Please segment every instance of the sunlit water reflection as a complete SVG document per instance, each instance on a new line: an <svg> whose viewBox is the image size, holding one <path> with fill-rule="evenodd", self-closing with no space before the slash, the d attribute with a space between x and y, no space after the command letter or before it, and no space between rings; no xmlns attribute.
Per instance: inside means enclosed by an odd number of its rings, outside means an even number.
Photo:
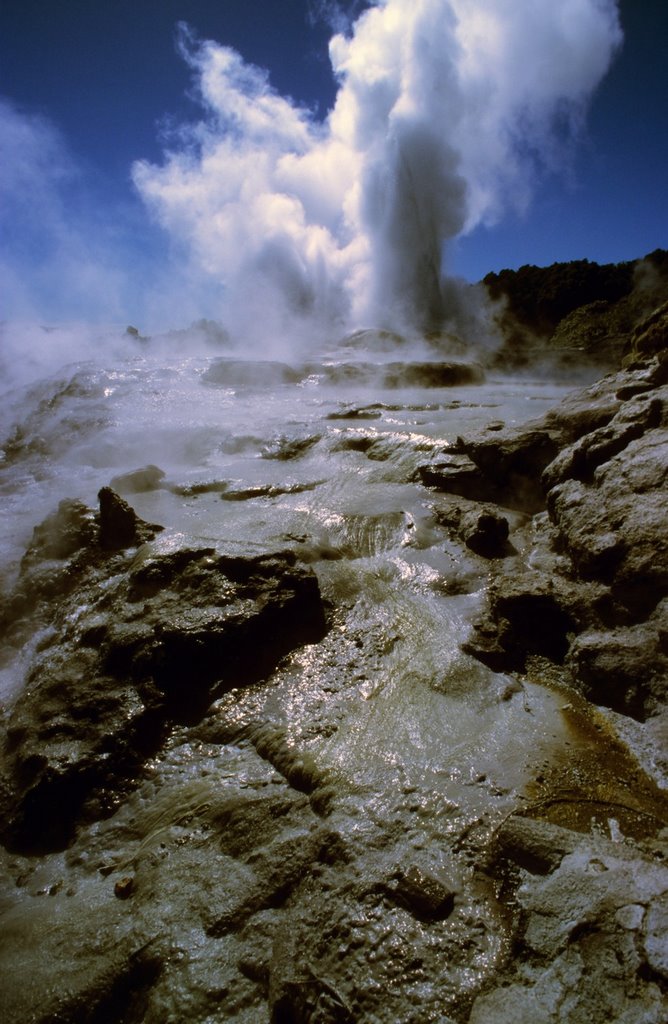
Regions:
<svg viewBox="0 0 668 1024"><path fill-rule="evenodd" d="M34 526L65 497L77 497L94 507L99 488L112 482L143 518L166 528L156 545L205 544L241 554L289 547L312 566L334 611L335 627L321 644L298 653L267 687L222 701L220 714L264 716L283 724L291 741L309 748L351 794L372 794L379 814L386 813L396 793L435 792L453 809L467 800L469 813L522 788L531 766L564 735L555 695L537 686L515 687L461 653L461 644L484 594L486 567L434 522L430 492L415 481L416 467L445 452L458 436L487 425L524 423L558 402L567 387L543 381L500 379L453 387L385 388L356 383L333 387L318 373L285 384L253 374L252 364L236 365L231 384L220 361L173 357L166 359L136 358L112 369L77 364L30 389L5 417L0 561L9 583ZM21 662L5 657L5 686L15 686ZM133 472L147 466L158 467L142 479Z"/></svg>

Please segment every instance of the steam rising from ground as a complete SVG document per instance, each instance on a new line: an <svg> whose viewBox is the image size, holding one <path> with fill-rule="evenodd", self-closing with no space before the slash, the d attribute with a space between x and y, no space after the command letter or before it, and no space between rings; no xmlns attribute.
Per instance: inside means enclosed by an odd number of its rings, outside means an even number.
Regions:
<svg viewBox="0 0 668 1024"><path fill-rule="evenodd" d="M123 272L121 262L117 261L118 247L108 224L95 216L92 202L86 209L82 174L56 127L40 115L27 115L0 97L0 213L1 229L0 278L3 292L2 315L22 318L34 315L39 296L47 310L53 306L51 300L64 290L68 293L70 316L85 315L93 304L100 306L107 317L119 314L122 306Z"/></svg>
<svg viewBox="0 0 668 1024"><path fill-rule="evenodd" d="M380 0L357 19L350 34L335 34L330 43L330 59L339 87L335 104L324 123L273 90L265 72L245 63L238 53L213 41L198 41L186 26L180 26L179 48L192 69L205 113L201 123L181 128L161 167L139 161L133 170L135 184L163 227L185 248L198 271L225 284L223 318L235 332L266 333L320 324L324 332L370 321L381 326L422 331L442 328L451 312L442 283L442 248L453 238L527 205L537 171L563 168L590 98L621 41L616 0Z"/></svg>

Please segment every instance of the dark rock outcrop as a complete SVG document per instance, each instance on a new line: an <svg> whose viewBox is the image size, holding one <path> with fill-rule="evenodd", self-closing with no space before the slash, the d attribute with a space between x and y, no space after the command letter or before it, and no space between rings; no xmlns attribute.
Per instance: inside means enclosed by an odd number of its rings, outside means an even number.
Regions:
<svg viewBox="0 0 668 1024"><path fill-rule="evenodd" d="M114 477L111 482L113 489L120 494L131 494L142 493L158 489L164 486L165 472L154 464L149 464L136 470Z"/></svg>
<svg viewBox="0 0 668 1024"><path fill-rule="evenodd" d="M400 869L388 884L388 893L402 905L406 907L420 920L444 920L452 913L458 886L451 880L426 872L416 865L411 865L404 869Z"/></svg>
<svg viewBox="0 0 668 1024"><path fill-rule="evenodd" d="M160 748L174 723L198 721L216 695L232 686L245 685L265 676L293 647L320 639L325 630L324 612L316 578L311 571L298 567L291 551L252 557L224 556L208 548L125 553L123 549L155 534L113 490L101 491L101 512L96 530L94 514L79 502L65 502L36 531L14 606L24 613L37 586L39 620L50 627L28 670L26 686L14 706L8 722L5 757L8 773L3 786L3 835L12 848L43 850L65 846L81 816L93 819L112 810L120 792L134 782L143 762ZM40 574L39 559L59 557L62 564L50 567L47 588Z"/></svg>
<svg viewBox="0 0 668 1024"><path fill-rule="evenodd" d="M666 351L644 358L636 357L629 365L569 399L538 423L507 432L494 432L460 441L459 447L478 472L469 471L478 496L488 494L514 508L521 502L530 512L546 506L549 516L535 517L533 545L540 537L544 555L529 564L520 560L498 569L492 581L487 615L479 621L466 649L497 669L523 669L529 656L539 654L567 667L575 684L594 701L643 719L664 704L667 696L666 599L668 588L668 396ZM649 331L661 337L668 327L668 313L665 309L637 329L640 339ZM461 494L457 480L451 488L446 473L437 478L431 471L424 474L426 482Z"/></svg>
<svg viewBox="0 0 668 1024"><path fill-rule="evenodd" d="M543 473L563 452L580 439L606 427L617 414L628 397L652 391L664 379L661 368L642 367L616 385L607 378L569 396L555 409L550 411L539 421L518 427L487 429L475 435L458 438L456 444L444 455L420 468L417 476L428 486L477 501L488 501L511 509L533 513L545 508L549 477L542 478Z"/></svg>
<svg viewBox="0 0 668 1024"><path fill-rule="evenodd" d="M82 502L72 499L64 499L59 504L56 512L46 517L33 531L33 536L23 558L22 563L24 569L39 561L67 559L83 548L91 546L100 534L93 512Z"/></svg>
<svg viewBox="0 0 668 1024"><path fill-rule="evenodd" d="M533 874L546 875L558 868L565 855L572 853L582 840L579 834L570 830L544 821L513 815L507 819L495 833L494 844L496 855L509 861Z"/></svg>
<svg viewBox="0 0 668 1024"><path fill-rule="evenodd" d="M509 528L508 518L496 507L473 502L442 498L434 507L436 522L447 527L466 544L468 548L486 558L502 557L511 550L508 544Z"/></svg>
<svg viewBox="0 0 668 1024"><path fill-rule="evenodd" d="M270 361L224 358L215 360L203 376L204 381L215 386L232 387L266 387L298 383L311 377L317 377L325 384L338 387L357 386L381 387L394 389L408 387L437 388L479 383L484 379L484 372L480 364L450 360L403 362L331 362L292 364Z"/></svg>
<svg viewBox="0 0 668 1024"><path fill-rule="evenodd" d="M664 302L653 314L635 327L626 346L624 354L624 363L630 365L649 356L656 355L668 349L668 302Z"/></svg>
<svg viewBox="0 0 668 1024"><path fill-rule="evenodd" d="M163 527L145 523L139 518L133 508L110 487L103 487L98 494L99 504L99 528L98 543L105 550L120 550L141 545L143 543L154 538L156 533Z"/></svg>

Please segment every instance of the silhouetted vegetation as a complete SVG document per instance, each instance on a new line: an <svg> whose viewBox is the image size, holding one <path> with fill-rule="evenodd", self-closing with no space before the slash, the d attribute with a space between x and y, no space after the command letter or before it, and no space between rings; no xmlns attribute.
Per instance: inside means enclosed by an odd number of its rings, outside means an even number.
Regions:
<svg viewBox="0 0 668 1024"><path fill-rule="evenodd" d="M542 267L527 264L516 270L506 269L486 275L483 281L491 298L501 303L496 320L504 338L503 356L521 364L536 343L551 339L550 348L580 350L595 361L615 361L624 335L652 308L668 298L668 250L657 249L642 259L602 265L584 259Z"/></svg>

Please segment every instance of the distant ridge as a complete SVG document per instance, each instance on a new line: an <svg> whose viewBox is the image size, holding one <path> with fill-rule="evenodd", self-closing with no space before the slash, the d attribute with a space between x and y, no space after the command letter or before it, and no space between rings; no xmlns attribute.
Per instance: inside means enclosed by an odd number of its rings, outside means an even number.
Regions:
<svg viewBox="0 0 668 1024"><path fill-rule="evenodd" d="M617 365L622 353L625 337L641 319L668 298L668 250L657 249L642 258L618 263L600 264L585 259L553 264L547 267L525 265L516 270L505 269L487 274L482 282L492 300L500 304L495 319L504 341L498 358L522 365L535 359L537 348L565 359L569 352L598 365Z"/></svg>

